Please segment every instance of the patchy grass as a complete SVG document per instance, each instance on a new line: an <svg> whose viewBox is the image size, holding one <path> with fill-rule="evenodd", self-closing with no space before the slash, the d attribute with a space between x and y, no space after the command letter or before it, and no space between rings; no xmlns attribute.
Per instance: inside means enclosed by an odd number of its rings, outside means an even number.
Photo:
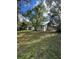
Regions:
<svg viewBox="0 0 79 59"><path fill-rule="evenodd" d="M20 30L17 34L17 37L18 41L17 39L18 45L17 43L18 47L17 45L17 52L18 50L17 55L17 59L61 59L60 55L61 57L61 48L60 50L61 46L60 48L61 44L61 35L60 37L61 34L60 33L56 33L42 32L34 32L30 31L20 32Z"/></svg>

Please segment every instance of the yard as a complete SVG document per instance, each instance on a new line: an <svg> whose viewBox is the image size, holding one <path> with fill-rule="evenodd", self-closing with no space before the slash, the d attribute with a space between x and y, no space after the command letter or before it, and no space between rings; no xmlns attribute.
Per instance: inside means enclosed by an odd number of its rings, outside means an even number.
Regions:
<svg viewBox="0 0 79 59"><path fill-rule="evenodd" d="M17 55L17 59L61 59L61 34L59 33L45 32L41 32L29 31L23 30L25 31L18 31L17 34L17 52L18 50Z"/></svg>

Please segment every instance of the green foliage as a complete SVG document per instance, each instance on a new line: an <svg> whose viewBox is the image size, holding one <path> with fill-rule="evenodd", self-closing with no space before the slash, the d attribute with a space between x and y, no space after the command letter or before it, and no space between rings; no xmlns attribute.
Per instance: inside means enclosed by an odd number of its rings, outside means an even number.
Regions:
<svg viewBox="0 0 79 59"><path fill-rule="evenodd" d="M54 26L56 29L57 32L61 32L61 16L60 16L60 13L61 13L60 11L61 11L61 7L60 6L55 6L50 11L52 15L51 15L51 19L55 21L55 23L53 21L52 24L55 24L55 25L58 24L57 26ZM55 16L59 16L57 18ZM53 19L52 16L53 16ZM56 23L56 24L55 23Z"/></svg>
<svg viewBox="0 0 79 59"><path fill-rule="evenodd" d="M32 25L35 29L35 31L37 31L39 24L40 26L40 21L35 19L32 20Z"/></svg>
<svg viewBox="0 0 79 59"><path fill-rule="evenodd" d="M42 4L41 4L39 5L33 9L35 12L35 17L34 15L32 23L35 28L36 31L38 27L44 18L43 15L44 8L43 10Z"/></svg>
<svg viewBox="0 0 79 59"><path fill-rule="evenodd" d="M43 12L44 10L42 4L39 5L34 8L35 9L30 10L24 14L22 14L26 17L29 17L31 21L32 26L36 29L34 30L37 30L39 25L41 24L39 23L43 20L44 16L43 18ZM33 16L32 11L36 12L35 13Z"/></svg>
<svg viewBox="0 0 79 59"><path fill-rule="evenodd" d="M26 22L22 22L22 25L20 26L24 27L28 24Z"/></svg>

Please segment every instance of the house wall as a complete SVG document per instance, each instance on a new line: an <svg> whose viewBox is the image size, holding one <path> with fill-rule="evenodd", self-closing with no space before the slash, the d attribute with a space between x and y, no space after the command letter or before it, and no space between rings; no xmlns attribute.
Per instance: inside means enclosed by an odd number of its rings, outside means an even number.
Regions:
<svg viewBox="0 0 79 59"><path fill-rule="evenodd" d="M44 25L43 27L43 31L46 31L47 29L47 25Z"/></svg>
<svg viewBox="0 0 79 59"><path fill-rule="evenodd" d="M47 29L47 25L41 25L38 27L38 31L46 31Z"/></svg>

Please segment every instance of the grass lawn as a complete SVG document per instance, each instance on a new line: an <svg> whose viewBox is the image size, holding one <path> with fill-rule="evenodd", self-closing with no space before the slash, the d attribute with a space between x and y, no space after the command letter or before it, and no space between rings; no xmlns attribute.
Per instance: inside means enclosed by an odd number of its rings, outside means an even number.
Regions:
<svg viewBox="0 0 79 59"><path fill-rule="evenodd" d="M56 33L44 32L40 32L26 31L18 31L17 34L17 52L18 50L17 55L17 59L61 59L61 34L60 33Z"/></svg>

